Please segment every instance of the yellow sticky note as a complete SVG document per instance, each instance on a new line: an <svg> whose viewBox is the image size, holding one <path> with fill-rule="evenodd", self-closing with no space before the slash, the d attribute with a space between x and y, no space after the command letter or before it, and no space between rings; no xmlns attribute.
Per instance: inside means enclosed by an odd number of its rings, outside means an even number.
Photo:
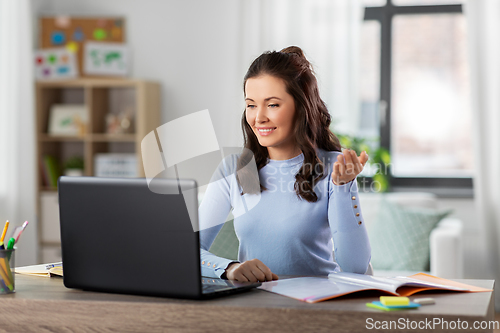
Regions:
<svg viewBox="0 0 500 333"><path fill-rule="evenodd" d="M408 297L387 296L380 296L380 302L385 306L392 306L409 305L410 301Z"/></svg>
<svg viewBox="0 0 500 333"><path fill-rule="evenodd" d="M67 48L70 52L75 53L78 51L78 43L77 43L73 41L66 43L66 50Z"/></svg>

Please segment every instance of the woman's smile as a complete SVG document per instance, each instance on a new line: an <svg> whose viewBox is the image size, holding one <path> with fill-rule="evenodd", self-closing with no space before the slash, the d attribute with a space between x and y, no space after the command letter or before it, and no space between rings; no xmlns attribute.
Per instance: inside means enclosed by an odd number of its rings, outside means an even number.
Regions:
<svg viewBox="0 0 500 333"><path fill-rule="evenodd" d="M261 128L257 128L257 132L262 136L267 136L272 134L277 128L278 127L259 127Z"/></svg>

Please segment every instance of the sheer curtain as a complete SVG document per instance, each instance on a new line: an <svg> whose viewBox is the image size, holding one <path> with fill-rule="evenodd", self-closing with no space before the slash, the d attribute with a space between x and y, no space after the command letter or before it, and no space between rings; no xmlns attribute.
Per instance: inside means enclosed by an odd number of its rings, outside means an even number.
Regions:
<svg viewBox="0 0 500 333"><path fill-rule="evenodd" d="M478 214L478 220L482 225L487 248L486 268L490 270L484 276L500 280L500 176L500 47L497 36L500 32L500 0L469 0L464 7L468 22L470 59L471 68L472 86L474 141L474 151L470 153L476 166L474 178L474 192ZM497 311L500 311L500 293L497 289L495 297Z"/></svg>
<svg viewBox="0 0 500 333"><path fill-rule="evenodd" d="M279 50L285 47L293 45L301 47L312 64L319 82L321 96L326 103L335 122L335 129L339 129L344 133L354 134L358 131L360 102L358 94L359 78L358 72L360 31L363 18L363 8L360 0L255 0L241 2L241 57L242 61L240 75L243 77L252 60L265 51L272 50Z"/></svg>
<svg viewBox="0 0 500 333"><path fill-rule="evenodd" d="M35 140L33 84L32 56L32 13L30 0L0 0L0 224L2 229L6 219L12 223L7 236L11 233L15 226L20 225L27 219L29 223L17 246L16 261L17 266L37 263L37 224L35 218Z"/></svg>

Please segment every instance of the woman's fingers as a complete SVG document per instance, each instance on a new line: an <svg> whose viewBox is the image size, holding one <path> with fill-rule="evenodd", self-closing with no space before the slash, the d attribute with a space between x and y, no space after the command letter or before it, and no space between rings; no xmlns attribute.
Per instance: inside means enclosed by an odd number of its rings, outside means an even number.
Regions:
<svg viewBox="0 0 500 333"><path fill-rule="evenodd" d="M368 160L368 156L366 152L367 151L362 151L359 157L356 156L356 161L359 169L360 170L356 172L357 174L361 173Z"/></svg>
<svg viewBox="0 0 500 333"><path fill-rule="evenodd" d="M340 180L340 164L339 162L335 162L334 164L332 176L332 180L336 183L338 184Z"/></svg>
<svg viewBox="0 0 500 333"><path fill-rule="evenodd" d="M358 160L359 160L362 165L364 166L367 162L369 158L368 153L367 155L366 151L363 151L360 155Z"/></svg>
<svg viewBox="0 0 500 333"><path fill-rule="evenodd" d="M259 262L261 261L257 262L257 267L263 274L266 281L270 281L273 279L273 275L270 269L265 265L261 262Z"/></svg>
<svg viewBox="0 0 500 333"><path fill-rule="evenodd" d="M254 277L255 277L257 281L266 281L266 276L259 268L255 266L256 267L251 267L251 271Z"/></svg>
<svg viewBox="0 0 500 333"><path fill-rule="evenodd" d="M345 169L344 156L342 155L338 155L337 159L339 163L338 162L339 168L339 172L338 176L341 177L343 177L345 173Z"/></svg>
<svg viewBox="0 0 500 333"><path fill-rule="evenodd" d="M347 149L346 148L343 152L344 157L345 161L345 171L346 175L352 177L354 174L354 165L353 163L351 150Z"/></svg>
<svg viewBox="0 0 500 333"><path fill-rule="evenodd" d="M243 276L248 280L245 281L253 282L257 282L258 279L256 278L250 268L246 266L242 266L242 272L241 272Z"/></svg>
<svg viewBox="0 0 500 333"><path fill-rule="evenodd" d="M248 282L250 281L244 274L242 270L234 273L234 279L237 281L244 282Z"/></svg>
<svg viewBox="0 0 500 333"><path fill-rule="evenodd" d="M354 167L355 173L356 175L360 173L363 169L363 165L360 161L360 160L357 155L355 151L353 150L351 150L352 159ZM360 155L361 157L361 154Z"/></svg>

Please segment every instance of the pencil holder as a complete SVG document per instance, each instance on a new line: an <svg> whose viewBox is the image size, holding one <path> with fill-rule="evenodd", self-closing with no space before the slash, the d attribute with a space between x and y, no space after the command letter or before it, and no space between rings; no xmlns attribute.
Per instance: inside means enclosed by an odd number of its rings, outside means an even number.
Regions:
<svg viewBox="0 0 500 333"><path fill-rule="evenodd" d="M15 292L15 268L14 270L15 264L15 249L11 249L9 250L5 249L0 251L0 294L4 294L11 293Z"/></svg>

